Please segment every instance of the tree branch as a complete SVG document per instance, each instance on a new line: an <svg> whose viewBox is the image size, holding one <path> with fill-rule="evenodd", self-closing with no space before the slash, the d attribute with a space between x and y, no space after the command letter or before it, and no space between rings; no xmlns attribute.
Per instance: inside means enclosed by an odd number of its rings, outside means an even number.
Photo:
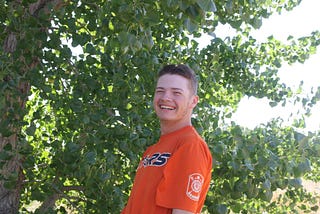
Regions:
<svg viewBox="0 0 320 214"><path fill-rule="evenodd" d="M56 10L60 9L63 5L67 4L68 3L61 1L63 0L38 0L37 2L30 4L29 9L29 13L33 16L38 16L39 12L43 9L46 14L49 14L50 12L50 6L52 6L52 8Z"/></svg>
<svg viewBox="0 0 320 214"><path fill-rule="evenodd" d="M45 213L51 208L55 206L56 201L64 197L68 200L69 203L73 205L73 207L79 211L80 214L81 212L82 211L78 209L76 205L74 205L72 201L68 198L70 198L66 193L65 195L64 191L73 191L71 190L82 191L84 188L81 186L64 186L60 189L53 185L53 189L57 192L47 198L41 205L39 209L39 213Z"/></svg>

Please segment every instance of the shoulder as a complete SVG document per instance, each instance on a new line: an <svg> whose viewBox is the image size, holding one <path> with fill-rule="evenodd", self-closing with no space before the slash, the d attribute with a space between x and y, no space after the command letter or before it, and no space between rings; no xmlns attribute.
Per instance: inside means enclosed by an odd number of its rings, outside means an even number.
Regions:
<svg viewBox="0 0 320 214"><path fill-rule="evenodd" d="M179 137L179 148L187 153L188 153L193 156L202 156L206 158L207 159L211 159L211 153L207 144L205 141L192 126L190 129L187 129L186 132Z"/></svg>
<svg viewBox="0 0 320 214"><path fill-rule="evenodd" d="M190 146L197 146L201 145L203 146L207 146L206 142L205 141L198 133L195 129L195 128L191 126L184 130L184 134L183 132L179 137L179 141L183 144L186 144Z"/></svg>

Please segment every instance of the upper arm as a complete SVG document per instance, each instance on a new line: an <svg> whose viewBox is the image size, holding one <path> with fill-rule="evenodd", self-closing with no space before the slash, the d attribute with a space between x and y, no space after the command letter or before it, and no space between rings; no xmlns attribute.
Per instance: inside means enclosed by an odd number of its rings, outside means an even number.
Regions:
<svg viewBox="0 0 320 214"><path fill-rule="evenodd" d="M179 147L179 148L170 158L163 172L163 177L157 188L156 202L158 206L173 208L173 214L191 214L200 212L201 208L203 205L208 188L210 184L211 172L211 168L207 167L212 163L211 159L207 157L206 153L198 143L188 142ZM179 210L174 208L183 209Z"/></svg>
<svg viewBox="0 0 320 214"><path fill-rule="evenodd" d="M183 210L177 209L173 209L172 214L193 214L193 212L191 212Z"/></svg>

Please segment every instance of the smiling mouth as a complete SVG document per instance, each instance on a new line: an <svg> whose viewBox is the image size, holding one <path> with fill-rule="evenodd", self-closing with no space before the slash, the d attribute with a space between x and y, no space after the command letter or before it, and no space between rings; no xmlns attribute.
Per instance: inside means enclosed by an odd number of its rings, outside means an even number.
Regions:
<svg viewBox="0 0 320 214"><path fill-rule="evenodd" d="M161 108L159 109L169 110L173 110L177 109L174 107L163 105L158 106Z"/></svg>

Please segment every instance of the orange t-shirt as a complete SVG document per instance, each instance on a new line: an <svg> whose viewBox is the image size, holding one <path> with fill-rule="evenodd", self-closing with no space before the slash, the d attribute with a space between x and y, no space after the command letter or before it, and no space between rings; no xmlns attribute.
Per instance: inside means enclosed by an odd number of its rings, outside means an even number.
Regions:
<svg viewBox="0 0 320 214"><path fill-rule="evenodd" d="M188 126L174 132L161 136L158 142L150 147L145 151L138 167L130 196L127 204L121 214L167 214L172 213L172 209L180 209L195 213L200 213L210 184L212 164L212 157L207 145L192 126Z"/></svg>

